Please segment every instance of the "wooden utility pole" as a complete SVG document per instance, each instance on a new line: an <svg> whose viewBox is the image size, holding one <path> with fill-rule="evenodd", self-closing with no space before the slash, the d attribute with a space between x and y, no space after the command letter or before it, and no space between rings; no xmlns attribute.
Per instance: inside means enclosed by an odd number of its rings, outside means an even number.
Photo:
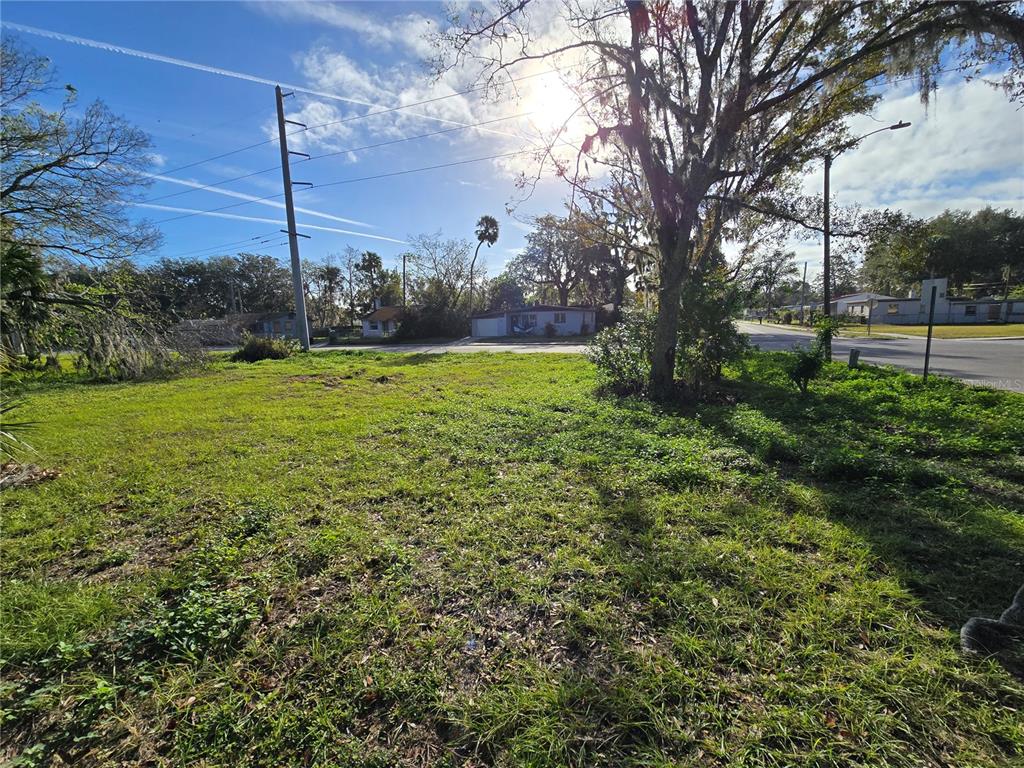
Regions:
<svg viewBox="0 0 1024 768"><path fill-rule="evenodd" d="M290 153L287 144L286 124L300 125L305 128L303 124L285 119L283 101L284 95L280 86L275 87L284 193L287 219L289 242L294 295L296 334L304 351L308 351L310 347L309 329L305 305L305 299L298 243L298 236L308 237L297 232L295 218L292 190L293 184L290 173L290 154L298 154L307 157L304 153ZM296 182L304 185L309 183Z"/></svg>
<svg viewBox="0 0 1024 768"><path fill-rule="evenodd" d="M407 253L403 252L402 257L403 264L402 269L402 302L403 308L407 306L406 283L406 271Z"/></svg>

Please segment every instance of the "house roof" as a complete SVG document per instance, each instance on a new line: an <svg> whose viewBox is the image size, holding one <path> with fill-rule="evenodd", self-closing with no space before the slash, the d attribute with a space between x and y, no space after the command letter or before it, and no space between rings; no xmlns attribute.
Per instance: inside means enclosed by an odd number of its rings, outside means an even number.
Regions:
<svg viewBox="0 0 1024 768"><path fill-rule="evenodd" d="M403 307L385 306L377 309L361 318L362 320L377 321L385 321L396 320L401 321L404 317L405 311Z"/></svg>
<svg viewBox="0 0 1024 768"><path fill-rule="evenodd" d="M507 314L511 314L534 313L540 311L577 312L592 311L596 311L596 308L591 306L571 306L549 305L532 305L534 306L519 307L506 310L499 310L474 314L472 318L477 319L481 319L501 317Z"/></svg>

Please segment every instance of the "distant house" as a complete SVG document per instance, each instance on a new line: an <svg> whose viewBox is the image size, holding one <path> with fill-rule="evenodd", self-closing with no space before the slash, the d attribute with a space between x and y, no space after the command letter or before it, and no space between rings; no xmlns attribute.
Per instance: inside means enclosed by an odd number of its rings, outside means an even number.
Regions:
<svg viewBox="0 0 1024 768"><path fill-rule="evenodd" d="M250 327L250 332L257 336L280 337L297 337L296 315L294 311L290 312L274 312L261 314Z"/></svg>
<svg viewBox="0 0 1024 768"><path fill-rule="evenodd" d="M936 287L936 297L934 321L939 324L973 324L1011 322L1024 322L1024 300L976 299L956 298L948 296L948 278L935 278L922 281L921 295L908 298L887 297L852 303L850 314L858 314L867 317L869 312L873 323L904 324L927 324L929 315L932 286Z"/></svg>
<svg viewBox="0 0 1024 768"><path fill-rule="evenodd" d="M361 319L362 325L362 333L364 337L388 337L397 331L405 315L403 307L384 306L375 309Z"/></svg>
<svg viewBox="0 0 1024 768"><path fill-rule="evenodd" d="M573 307L549 305L537 305L529 307L481 313L473 316L471 335L476 338L520 336L534 335L543 336L548 334L548 326L552 326L554 335L559 336L583 335L594 332L596 319L596 307Z"/></svg>
<svg viewBox="0 0 1024 768"><path fill-rule="evenodd" d="M830 303L830 313L834 316L845 315L866 316L866 308L871 301L893 300L897 298L883 294L870 292L861 292L835 297Z"/></svg>
<svg viewBox="0 0 1024 768"><path fill-rule="evenodd" d="M208 346L232 346L240 343L246 334L267 337L297 337L297 331L294 312L253 312L229 314L222 318L184 319L175 326L178 331L190 334L202 344Z"/></svg>

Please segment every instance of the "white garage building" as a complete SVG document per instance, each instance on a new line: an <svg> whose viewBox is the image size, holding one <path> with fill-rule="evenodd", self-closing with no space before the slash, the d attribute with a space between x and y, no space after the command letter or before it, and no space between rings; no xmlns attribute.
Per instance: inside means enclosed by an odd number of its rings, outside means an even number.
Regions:
<svg viewBox="0 0 1024 768"><path fill-rule="evenodd" d="M596 307L572 307L548 305L537 305L531 307L482 313L473 316L471 335L476 338L524 336L547 336L549 325L553 330L553 335L560 336L586 335L594 332L596 319Z"/></svg>

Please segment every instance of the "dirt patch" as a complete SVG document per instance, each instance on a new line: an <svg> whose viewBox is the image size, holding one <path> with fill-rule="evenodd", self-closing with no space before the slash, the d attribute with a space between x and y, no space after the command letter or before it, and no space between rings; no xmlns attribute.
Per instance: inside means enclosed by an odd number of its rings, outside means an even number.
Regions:
<svg viewBox="0 0 1024 768"><path fill-rule="evenodd" d="M20 464L16 462L7 462L0 467L0 490L12 488L32 486L48 480L55 479L61 475L59 470L42 468L33 464Z"/></svg>
<svg viewBox="0 0 1024 768"><path fill-rule="evenodd" d="M353 374L307 374L288 377L288 382L299 383L319 383L326 388L337 388L345 385L345 382L349 381L355 378Z"/></svg>

